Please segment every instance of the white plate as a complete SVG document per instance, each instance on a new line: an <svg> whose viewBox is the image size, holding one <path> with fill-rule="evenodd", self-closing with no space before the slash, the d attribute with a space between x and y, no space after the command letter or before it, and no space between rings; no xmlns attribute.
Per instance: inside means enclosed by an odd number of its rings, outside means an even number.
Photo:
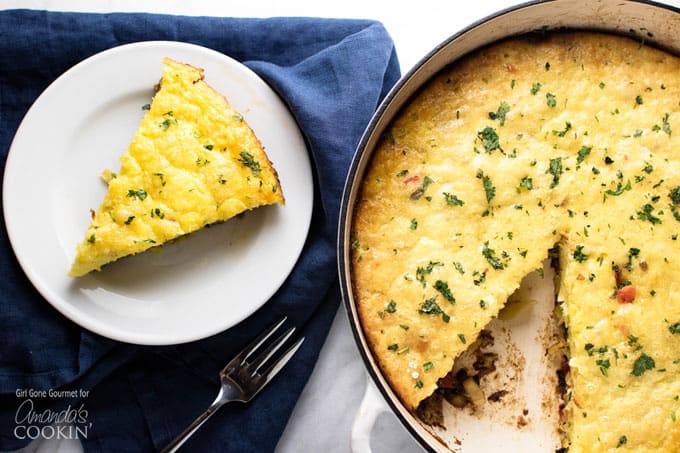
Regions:
<svg viewBox="0 0 680 453"><path fill-rule="evenodd" d="M313 179L306 146L297 124L282 101L254 72L227 56L199 46L173 42L143 42L113 48L86 59L63 74L36 100L21 124L12 143L6 165L3 189L4 216L10 241L24 272L43 296L64 315L86 328L112 339L141 344L175 344L200 339L225 330L249 316L274 294L294 267L308 234L313 202ZM126 149L144 113L140 107L149 103L162 69L161 59L165 56L205 69L206 82L225 95L236 109L242 113L260 139L277 170L287 204L259 208L227 222L200 231L165 246L110 264L102 270L74 280L66 275L90 220L89 208L97 209L107 189L98 176L104 168L116 171L120 166L118 158Z"/></svg>

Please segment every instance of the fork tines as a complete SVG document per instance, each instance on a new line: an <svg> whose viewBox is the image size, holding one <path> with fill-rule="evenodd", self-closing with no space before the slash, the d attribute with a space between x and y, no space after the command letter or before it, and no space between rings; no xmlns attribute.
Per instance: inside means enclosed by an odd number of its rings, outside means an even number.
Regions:
<svg viewBox="0 0 680 453"><path fill-rule="evenodd" d="M305 337L300 338L290 346L281 354L277 356L277 354L286 344L295 331L295 327L288 328L274 340L270 340L280 329L287 319L285 316L256 338L225 366L221 373L229 375L237 374L242 378L256 379L263 377L268 381L283 367L297 350Z"/></svg>

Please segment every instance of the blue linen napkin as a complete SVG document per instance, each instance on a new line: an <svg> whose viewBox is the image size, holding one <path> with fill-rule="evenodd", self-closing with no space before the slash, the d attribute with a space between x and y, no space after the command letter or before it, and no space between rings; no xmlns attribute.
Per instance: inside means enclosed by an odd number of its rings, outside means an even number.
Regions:
<svg viewBox="0 0 680 453"><path fill-rule="evenodd" d="M240 19L137 14L92 14L10 10L0 12L0 147L3 170L11 140L27 109L46 86L71 66L94 53L125 43L148 40L176 40L210 47L246 64L268 82L288 105L305 136L315 172L315 202L311 228L303 252L289 278L266 305L242 323L218 335L193 343L162 347L144 347L112 341L80 328L59 314L36 292L21 270L9 245L3 219L0 238L0 450L18 449L30 440L15 428L20 425L41 425L26 418L26 400L31 400L34 414L64 413L73 416L86 451L150 451L164 446L214 400L218 386L217 374L226 362L261 330L285 313L307 339L292 361L250 405L233 404L224 408L187 443L187 451L273 451L298 397L310 375L339 303L335 247L340 196L353 152L363 130L381 99L399 77L399 68L392 41L383 26L375 21L303 18ZM53 389L75 389L76 396L31 397L24 392Z"/></svg>

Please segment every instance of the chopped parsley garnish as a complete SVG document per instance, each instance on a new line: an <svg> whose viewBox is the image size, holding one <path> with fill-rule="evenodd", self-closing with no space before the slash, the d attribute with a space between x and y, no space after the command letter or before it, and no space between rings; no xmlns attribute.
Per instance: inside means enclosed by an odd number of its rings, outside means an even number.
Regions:
<svg viewBox="0 0 680 453"><path fill-rule="evenodd" d="M633 367L632 374L639 377L647 371L655 368L655 362L652 357L643 352L635 361Z"/></svg>
<svg viewBox="0 0 680 453"><path fill-rule="evenodd" d="M418 312L422 314L435 315L442 315L442 320L448 323L451 317L445 313L439 306L436 302L437 295L431 298L424 301L419 308Z"/></svg>
<svg viewBox="0 0 680 453"><path fill-rule="evenodd" d="M552 108L556 107L556 96L552 93L548 92L550 93L546 93L546 102L548 106Z"/></svg>
<svg viewBox="0 0 680 453"><path fill-rule="evenodd" d="M619 438L616 448L619 448L627 443L627 436L623 435Z"/></svg>
<svg viewBox="0 0 680 453"><path fill-rule="evenodd" d="M417 388L421 388L423 387L423 383L419 378L417 381L416 379L414 386Z"/></svg>
<svg viewBox="0 0 680 453"><path fill-rule="evenodd" d="M166 185L166 181L164 179L164 174L162 173L153 173L153 175L159 177L161 182L161 185L164 186Z"/></svg>
<svg viewBox="0 0 680 453"><path fill-rule="evenodd" d="M551 183L550 188L553 188L559 184L560 177L563 173L562 160L561 156L556 158L551 158L550 160L549 169L545 172L553 175L553 180Z"/></svg>
<svg viewBox="0 0 680 453"><path fill-rule="evenodd" d="M410 227L408 227L412 230L416 230L418 226L418 223L417 219L413 218L410 222Z"/></svg>
<svg viewBox="0 0 680 453"><path fill-rule="evenodd" d="M534 82L530 91L532 95L536 95L540 90L542 86L543 85L539 82Z"/></svg>
<svg viewBox="0 0 680 453"><path fill-rule="evenodd" d="M460 262L455 262L453 263L455 268L461 275L465 274L464 268Z"/></svg>
<svg viewBox="0 0 680 453"><path fill-rule="evenodd" d="M488 176L484 175L480 169L476 176L478 179L482 179L483 185L485 192L487 202L489 202L495 197L496 190L492 182Z"/></svg>
<svg viewBox="0 0 680 453"><path fill-rule="evenodd" d="M135 197L142 201L147 198L147 193L144 189L132 190L134 189L129 189L127 195L129 197Z"/></svg>
<svg viewBox="0 0 680 453"><path fill-rule="evenodd" d="M407 175L409 171L408 169L403 169L405 170L402 170L396 174L397 177L401 177Z"/></svg>
<svg viewBox="0 0 680 453"><path fill-rule="evenodd" d="M669 117L669 113L665 113L665 114L662 120L662 127L664 132L670 137L672 132L671 129L670 123L668 121Z"/></svg>
<svg viewBox="0 0 680 453"><path fill-rule="evenodd" d="M482 254L494 269L501 270L505 268L505 264L495 255L495 251L488 247L488 241L483 244L482 250Z"/></svg>
<svg viewBox="0 0 680 453"><path fill-rule="evenodd" d="M669 326L669 330L671 334L680 334L680 322L675 322L677 323L672 324Z"/></svg>
<svg viewBox="0 0 680 453"><path fill-rule="evenodd" d="M680 186L677 186L670 191L669 196L669 197L674 205L680 205Z"/></svg>
<svg viewBox="0 0 680 453"><path fill-rule="evenodd" d="M495 129L487 125L485 128L478 132L478 138L481 140L485 150L490 155L495 149L502 151L499 142L499 137Z"/></svg>
<svg viewBox="0 0 680 453"><path fill-rule="evenodd" d="M145 104L140 108L143 110L148 110L146 111L150 110L151 105L148 103L146 104Z"/></svg>
<svg viewBox="0 0 680 453"><path fill-rule="evenodd" d="M87 238L88 243L93 244L95 241L95 236L96 235L92 234L88 237L88 240Z"/></svg>
<svg viewBox="0 0 680 453"><path fill-rule="evenodd" d="M464 205L464 201L458 198L456 195L445 192L443 194L447 205L452 206L462 206Z"/></svg>
<svg viewBox="0 0 680 453"><path fill-rule="evenodd" d="M421 286L426 287L425 276L431 274L435 266L443 266L442 262L434 261L430 261L426 267L419 266L416 271L416 279L423 285Z"/></svg>
<svg viewBox="0 0 680 453"><path fill-rule="evenodd" d="M166 117L162 123L161 122L160 126L164 131L168 129L172 124L178 124L177 120L173 117L173 114L171 110L163 114L163 116Z"/></svg>
<svg viewBox="0 0 680 453"><path fill-rule="evenodd" d="M624 191L628 191L632 189L630 179L624 187L620 182L617 183L617 187L614 191L610 189L605 191L605 195L617 196L621 195Z"/></svg>
<svg viewBox="0 0 680 453"><path fill-rule="evenodd" d="M637 95L635 99L636 106L637 105L643 105L644 102L642 97L641 95Z"/></svg>
<svg viewBox="0 0 680 453"><path fill-rule="evenodd" d="M577 245L573 254L573 258L577 261L579 262L583 262L587 260L588 256L588 255L584 254L582 250L583 250L584 246L582 245Z"/></svg>
<svg viewBox="0 0 680 453"><path fill-rule="evenodd" d="M565 128L562 130L554 130L552 131L553 135L559 136L560 137L564 137L568 131L572 129L572 125L571 122L567 121L565 124Z"/></svg>
<svg viewBox="0 0 680 453"><path fill-rule="evenodd" d="M592 151L592 147L587 146L583 146L579 149L577 159L577 163L582 163L588 156L591 152Z"/></svg>
<svg viewBox="0 0 680 453"><path fill-rule="evenodd" d="M476 277L473 281L474 285L478 286L486 280L486 271L480 273L480 272L475 270L472 275Z"/></svg>
<svg viewBox="0 0 680 453"><path fill-rule="evenodd" d="M456 301L455 298L451 292L449 286L447 282L438 279L435 283L434 287L446 300L452 304L455 304Z"/></svg>
<svg viewBox="0 0 680 453"><path fill-rule="evenodd" d="M608 369L610 368L611 364L610 360L608 359L598 359L597 361L596 359L596 364L600 369L601 373L606 377L608 376Z"/></svg>
<svg viewBox="0 0 680 453"><path fill-rule="evenodd" d="M502 127L505 123L506 114L510 111L510 107L508 103L504 101L502 101L496 112L489 112L489 118L493 120L498 119Z"/></svg>
<svg viewBox="0 0 680 453"><path fill-rule="evenodd" d="M409 195L412 200L416 200L420 199L429 185L435 181L428 176L425 176L422 183L419 188L418 188L413 192Z"/></svg>
<svg viewBox="0 0 680 453"><path fill-rule="evenodd" d="M398 344L395 343L388 346L387 349L393 351L397 351L399 347Z"/></svg>
<svg viewBox="0 0 680 453"><path fill-rule="evenodd" d="M396 311L396 303L394 300L390 300L385 309L385 312L390 313L395 313Z"/></svg>
<svg viewBox="0 0 680 453"><path fill-rule="evenodd" d="M261 168L259 162L255 160L253 155L243 150L240 154L239 162L243 165L251 169L254 176L258 176L261 172Z"/></svg>
<svg viewBox="0 0 680 453"><path fill-rule="evenodd" d="M135 216L131 215L133 216L129 216L125 222L123 222L127 225L130 225L133 220L134 220Z"/></svg>
<svg viewBox="0 0 680 453"><path fill-rule="evenodd" d="M521 180L519 184L519 189L524 188L528 190L532 190L533 188L533 182L531 177L526 176L521 179Z"/></svg>
<svg viewBox="0 0 680 453"><path fill-rule="evenodd" d="M652 214L654 207L649 203L642 206L641 210L637 212L638 219L643 220L647 220L653 224L661 224L662 220Z"/></svg>
<svg viewBox="0 0 680 453"><path fill-rule="evenodd" d="M458 337L461 342L461 343L465 344L467 343L466 338L464 334L458 334Z"/></svg>
<svg viewBox="0 0 680 453"><path fill-rule="evenodd" d="M434 367L433 363L431 362L427 362L423 364L423 370L426 371L432 370Z"/></svg>

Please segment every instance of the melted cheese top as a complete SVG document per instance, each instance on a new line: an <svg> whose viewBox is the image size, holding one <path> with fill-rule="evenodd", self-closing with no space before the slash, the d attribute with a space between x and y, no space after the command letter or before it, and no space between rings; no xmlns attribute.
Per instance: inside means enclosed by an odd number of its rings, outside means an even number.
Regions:
<svg viewBox="0 0 680 453"><path fill-rule="evenodd" d="M160 86L126 153L121 155L121 170L108 178L108 192L77 250L77 255L69 275L81 276L123 256L138 253L213 223L226 220L242 212L263 205L284 202L277 175L259 141L240 113L234 110L225 98L203 81L203 70L168 59L164 59L163 75Z"/></svg>
<svg viewBox="0 0 680 453"><path fill-rule="evenodd" d="M353 283L363 329L384 374L407 407L414 409L437 388L437 381L448 373L455 358L471 344L485 325L494 318L525 275L538 268L554 246L559 247L559 296L568 332L572 385L567 406L569 451L671 451L680 445L680 170L680 59L627 38L584 32L517 38L488 47L442 71L407 105L386 132L367 171L356 210L352 234Z"/></svg>

